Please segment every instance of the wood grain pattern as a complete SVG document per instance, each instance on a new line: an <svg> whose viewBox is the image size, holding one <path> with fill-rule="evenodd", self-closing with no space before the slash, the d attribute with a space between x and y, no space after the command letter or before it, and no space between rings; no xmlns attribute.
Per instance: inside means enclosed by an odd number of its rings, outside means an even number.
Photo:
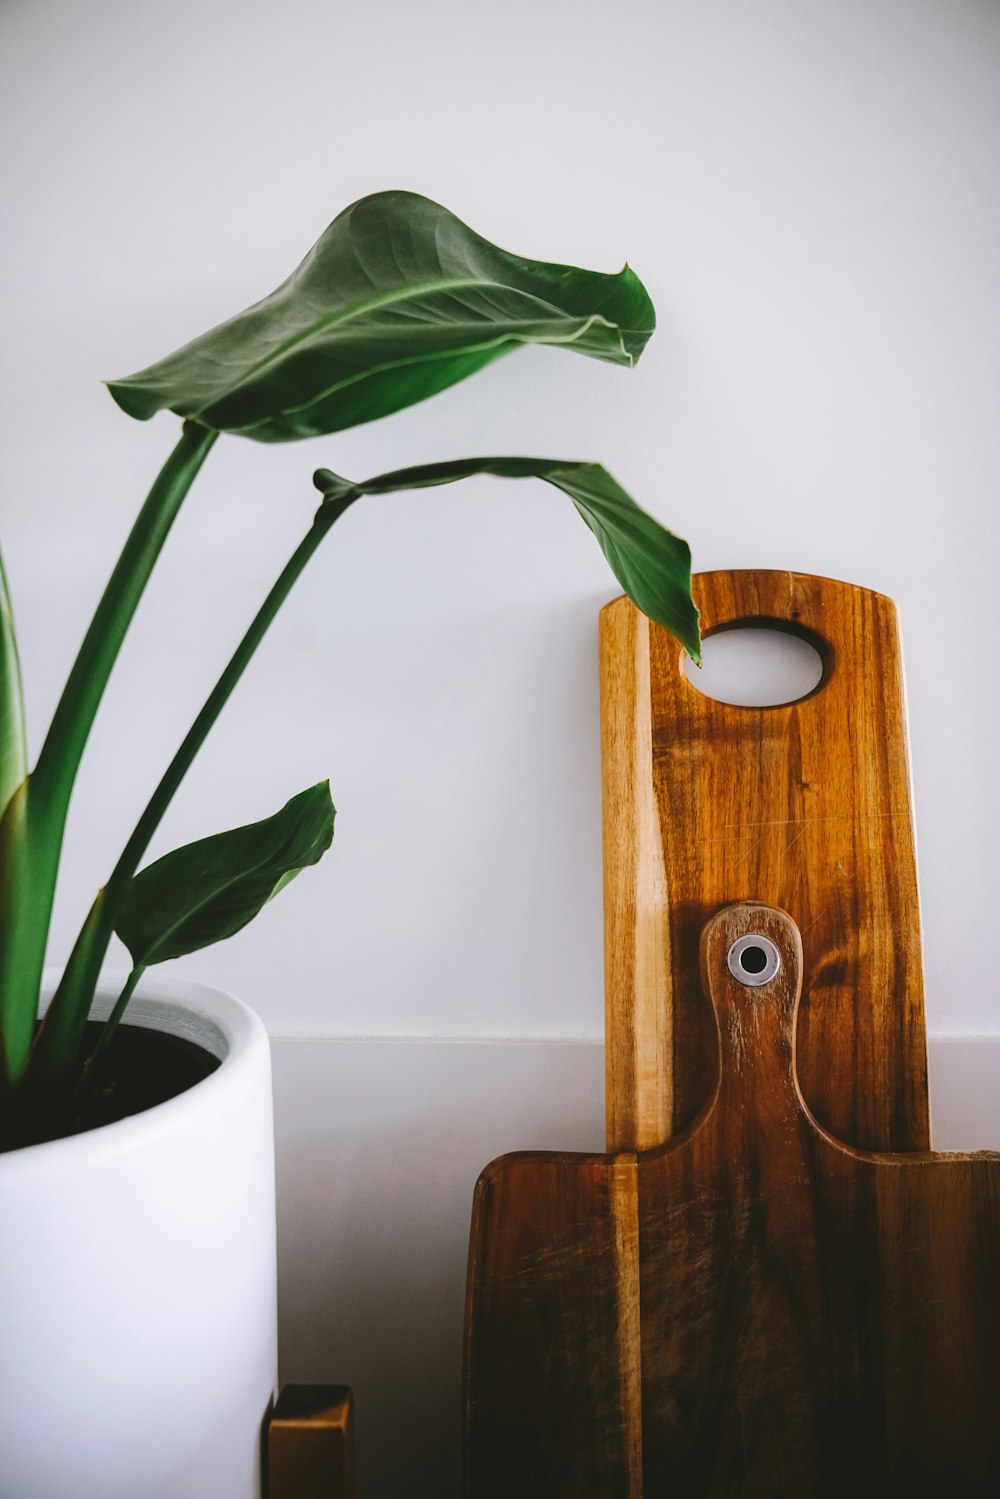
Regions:
<svg viewBox="0 0 1000 1499"><path fill-rule="evenodd" d="M703 696L685 679L678 644L622 598L601 611L604 794L608 1149L649 1149L688 1126L714 1084L713 1024L698 983L698 941L705 919L724 902L755 898L792 911L804 935L806 986L799 1022L799 1076L811 1108L832 1133L864 1149L927 1149L929 1132L919 919L899 641L895 607L885 596L846 584L788 572L718 572L698 574L693 583L706 635L739 624L771 625L813 639L825 661L824 681L812 695L791 705L761 709L729 706Z"/></svg>
<svg viewBox="0 0 1000 1499"><path fill-rule="evenodd" d="M267 1428L266 1439L267 1499L355 1499L353 1394L349 1387L332 1385L290 1385L283 1387Z"/></svg>
<svg viewBox="0 0 1000 1499"><path fill-rule="evenodd" d="M666 1141L674 1129L669 927L664 858L652 772L652 727L650 681L650 621L625 599L628 608L609 606L600 613L605 990L606 994L607 1144L608 1150L641 1150Z"/></svg>
<svg viewBox="0 0 1000 1499"><path fill-rule="evenodd" d="M876 1499L985 1499L1000 1492L1000 1155L869 1154L841 1145L814 1119L803 1099L797 1076L796 1017L802 974L800 934L786 913L749 901L726 907L705 926L700 965L713 1019L717 1087L697 1121L667 1146L635 1156L514 1155L492 1163L477 1188L470 1257L467 1363L467 1497L475 1499L578 1499L582 1495L636 1495L634 1361L621 1352L638 1315L642 1494L657 1499ZM753 932L769 937L782 955L779 974L756 989L730 976L725 956L736 937ZM622 1196L635 1178L635 1247L621 1251Z"/></svg>

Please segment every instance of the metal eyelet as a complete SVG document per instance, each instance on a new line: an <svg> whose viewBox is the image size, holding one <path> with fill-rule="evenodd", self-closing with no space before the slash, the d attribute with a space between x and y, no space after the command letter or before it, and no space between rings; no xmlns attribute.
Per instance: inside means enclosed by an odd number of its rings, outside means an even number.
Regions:
<svg viewBox="0 0 1000 1499"><path fill-rule="evenodd" d="M736 939L728 949L727 964L730 974L743 985L755 987L769 983L780 972L781 958L779 950L772 940L761 934L751 933Z"/></svg>

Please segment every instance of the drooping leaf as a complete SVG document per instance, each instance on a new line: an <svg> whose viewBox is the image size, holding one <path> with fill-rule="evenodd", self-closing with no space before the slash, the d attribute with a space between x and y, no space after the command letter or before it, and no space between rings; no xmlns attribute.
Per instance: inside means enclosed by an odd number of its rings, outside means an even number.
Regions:
<svg viewBox="0 0 1000 1499"><path fill-rule="evenodd" d="M13 616L5 570L0 556L0 816L27 773L27 759L21 675Z"/></svg>
<svg viewBox="0 0 1000 1499"><path fill-rule="evenodd" d="M270 296L138 374L109 383L110 392L126 413L143 420L166 408L207 428L274 442L327 434L378 418L436 394L523 343L554 344L618 364L634 364L655 327L655 312L644 286L628 266L612 275L515 256L486 241L440 205L416 194L392 190L360 199L333 221L296 271Z"/></svg>
<svg viewBox="0 0 1000 1499"><path fill-rule="evenodd" d="M129 950L137 968L179 957L227 938L242 929L300 870L317 863L331 844L335 814L327 781L294 796L278 813L266 819L200 840L166 854L138 874L130 883L114 929Z"/></svg>
<svg viewBox="0 0 1000 1499"><path fill-rule="evenodd" d="M541 478L566 493L596 538L622 588L643 613L669 630L696 662L701 662L698 612L691 595L691 558L689 546L644 511L603 467L597 464L524 457L479 457L411 467L355 483L322 468L313 476L316 487L330 500L342 500L354 495L385 493L444 484L480 474L509 478Z"/></svg>

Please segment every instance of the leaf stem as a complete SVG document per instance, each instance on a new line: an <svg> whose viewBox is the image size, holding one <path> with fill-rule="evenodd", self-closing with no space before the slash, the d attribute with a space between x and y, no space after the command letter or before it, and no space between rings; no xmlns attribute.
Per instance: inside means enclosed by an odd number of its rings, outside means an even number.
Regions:
<svg viewBox="0 0 1000 1499"><path fill-rule="evenodd" d="M122 898L170 802L294 584L336 520L358 496L355 491L321 505L311 527L285 565L201 709L153 793L108 880L95 899L77 940L40 1032L32 1067L38 1067L40 1079L48 1084L68 1076L74 1067L96 982L115 925Z"/></svg>
<svg viewBox="0 0 1000 1499"><path fill-rule="evenodd" d="M93 1087L99 1071L99 1065L121 1020L139 982L146 970L146 964L138 964L133 967L123 988L113 1008L104 1023L94 1051L84 1065L79 1082L70 1103L70 1113L74 1113L82 1106L87 1094Z"/></svg>
<svg viewBox="0 0 1000 1499"><path fill-rule="evenodd" d="M219 434L189 422L183 425L181 436L154 483L127 540L81 646L57 707L32 776L37 796L51 800L54 812L67 806L78 766L110 673L154 565L192 483Z"/></svg>
<svg viewBox="0 0 1000 1499"><path fill-rule="evenodd" d="M0 1009L10 1082L17 1088L27 1063L36 1021L38 993L67 813L80 761L109 677L145 587L183 501L218 435L189 421L155 481L122 550L69 675L34 770L11 799L0 825Z"/></svg>

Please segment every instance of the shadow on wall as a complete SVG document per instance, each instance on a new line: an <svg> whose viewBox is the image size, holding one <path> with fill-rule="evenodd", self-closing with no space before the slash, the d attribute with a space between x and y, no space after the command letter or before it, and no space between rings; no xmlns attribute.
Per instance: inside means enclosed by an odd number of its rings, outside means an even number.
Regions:
<svg viewBox="0 0 1000 1499"><path fill-rule="evenodd" d="M427 1042L276 1038L273 1044L278 1173L280 1365L282 1381L339 1381L353 1385L357 1401L359 1488L361 1499L390 1499L403 1494L458 1495L460 1486L461 1362L468 1231L474 1182L486 1162L507 1150L534 1148L597 1150L603 1149L603 1048L596 1042Z"/></svg>

